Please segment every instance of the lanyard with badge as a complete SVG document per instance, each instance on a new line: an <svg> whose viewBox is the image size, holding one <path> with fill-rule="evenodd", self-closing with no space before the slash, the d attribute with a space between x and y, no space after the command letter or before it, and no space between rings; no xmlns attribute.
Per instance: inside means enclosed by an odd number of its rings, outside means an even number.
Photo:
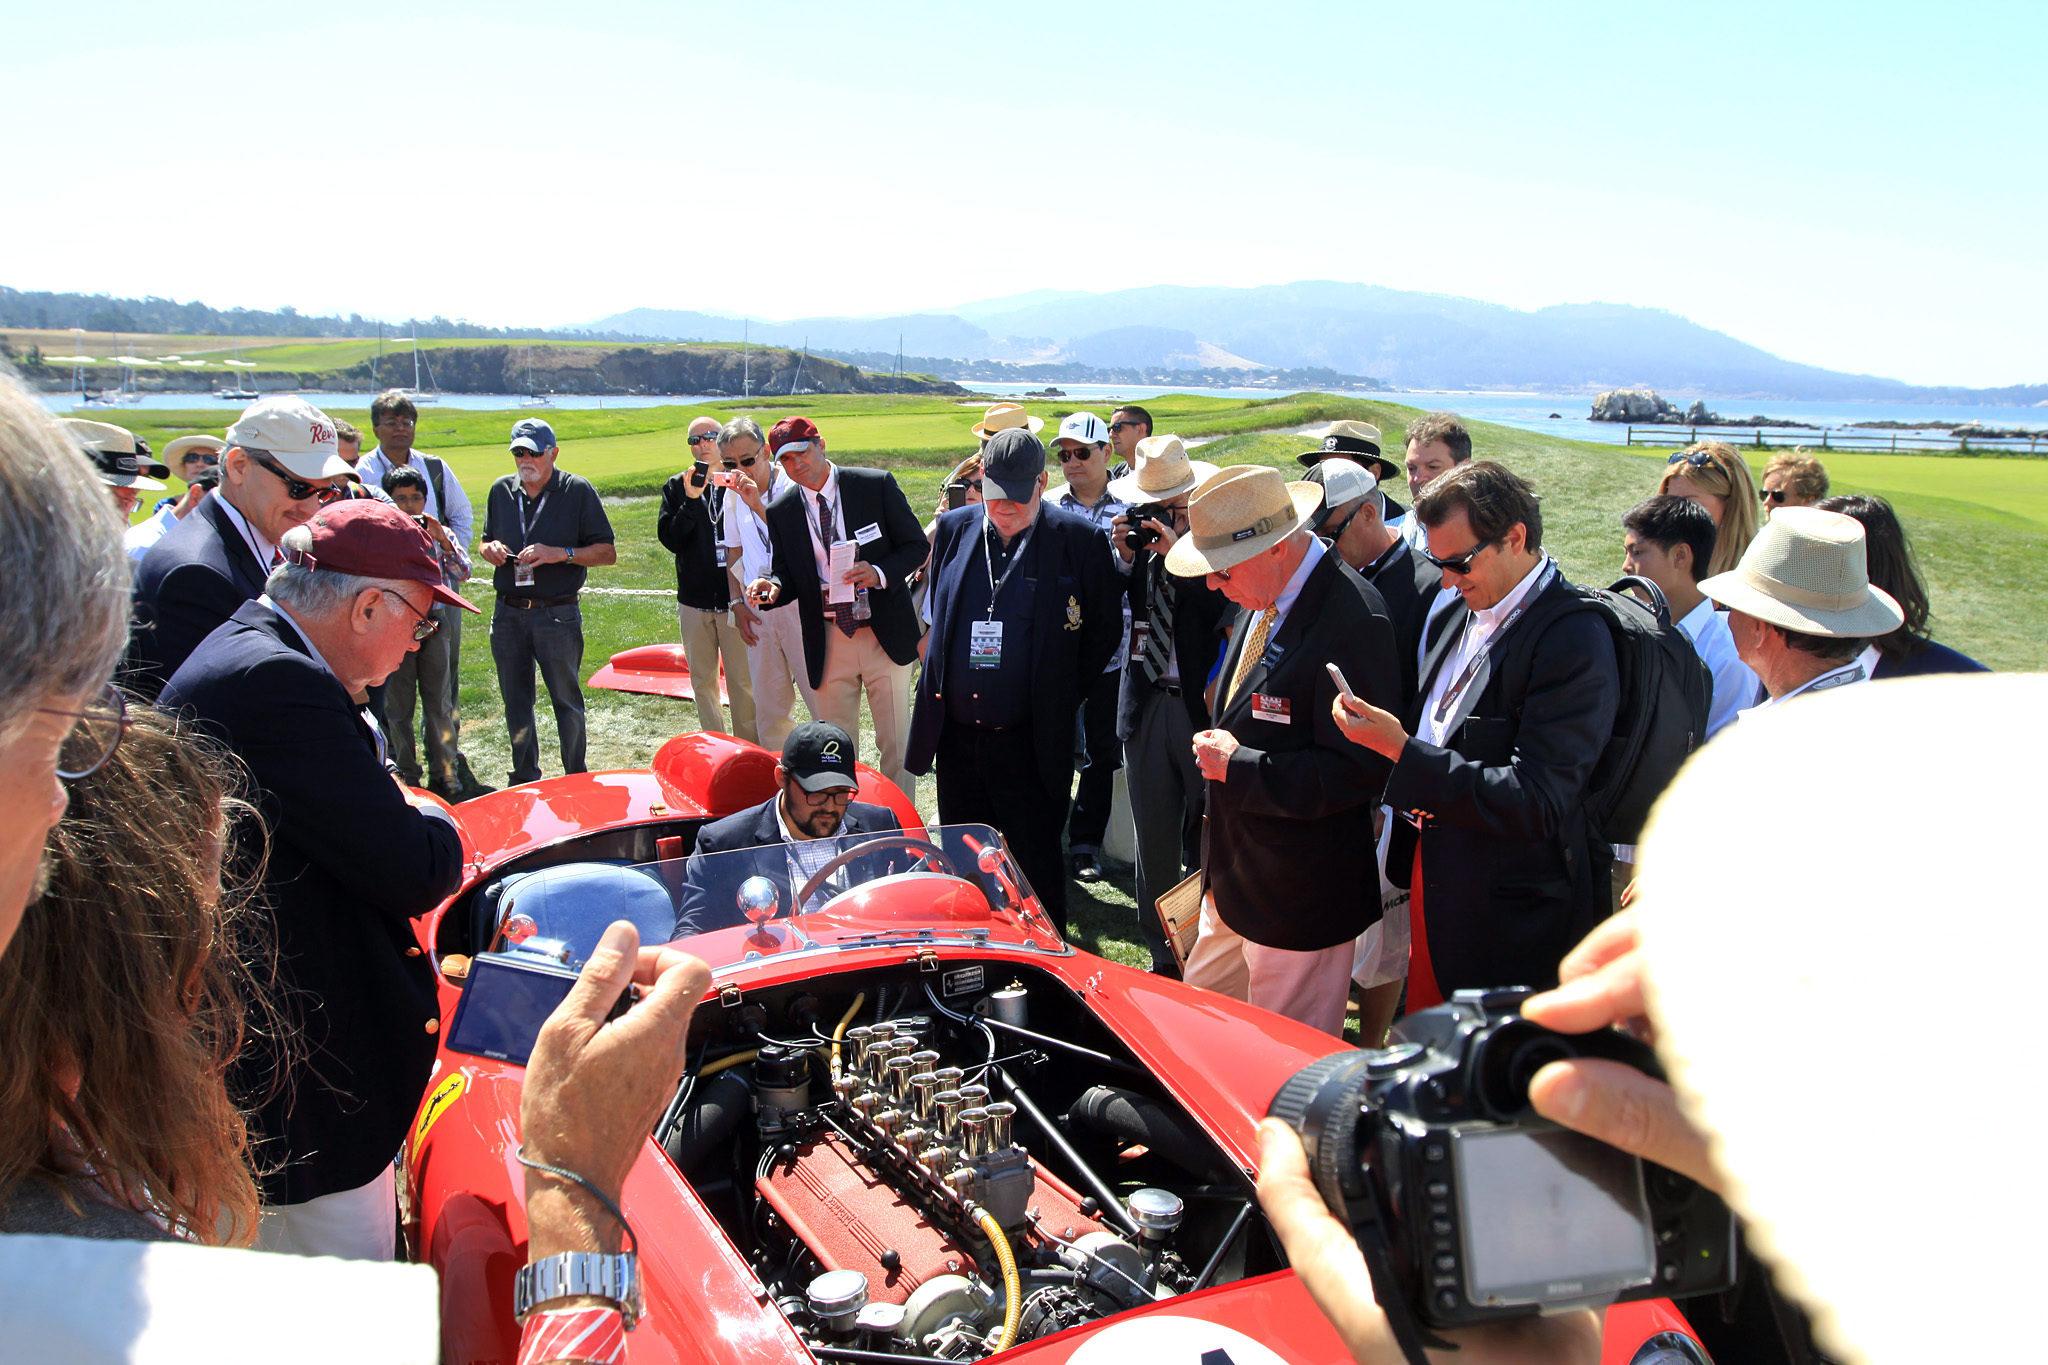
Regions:
<svg viewBox="0 0 2048 1365"><path fill-rule="evenodd" d="M1516 606L1491 634L1483 647L1475 651L1465 667L1445 691L1433 710L1432 721L1439 726L1454 709L1460 696L1473 681L1480 667L1520 617L1547 586L1552 572L1551 566L1546 565L1542 574ZM1468 630L1477 624L1476 616L1468 622Z"/></svg>
<svg viewBox="0 0 2048 1365"><path fill-rule="evenodd" d="M994 529L985 512L983 538L984 566L991 587L986 619L970 622L969 667L973 669L998 669L1001 663L1003 623L994 619L997 599L1022 561L1029 542L1036 529L1036 520L1021 536L1000 579L994 573L990 534Z"/></svg>
<svg viewBox="0 0 2048 1365"><path fill-rule="evenodd" d="M521 488L515 491L516 505L520 521L522 551L529 545L533 528L538 522L551 495L552 490L543 494L538 503L532 505L530 516L526 509L527 499ZM530 587L534 585L534 566L528 563L515 561L515 586Z"/></svg>

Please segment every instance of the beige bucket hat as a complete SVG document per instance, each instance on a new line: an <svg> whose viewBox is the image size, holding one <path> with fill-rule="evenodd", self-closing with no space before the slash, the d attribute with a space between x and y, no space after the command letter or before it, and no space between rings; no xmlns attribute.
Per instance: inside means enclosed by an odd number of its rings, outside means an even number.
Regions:
<svg viewBox="0 0 2048 1365"><path fill-rule="evenodd" d="M1188 493L1218 472L1219 466L1189 458L1180 437L1167 433L1141 438L1134 451L1134 472L1109 482L1107 489L1109 496L1128 504L1153 503Z"/></svg>
<svg viewBox="0 0 2048 1365"><path fill-rule="evenodd" d="M1700 581L1699 590L1717 603L1788 630L1827 637L1864 638L1884 635L1902 625L1904 617L1897 601L1868 582L1864 530L1860 523L1845 515L1809 507L1778 508L1749 545L1735 569Z"/></svg>
<svg viewBox="0 0 2048 1365"><path fill-rule="evenodd" d="M2038 1067L2040 1008L2033 992L1994 966L2048 960L2048 918L2039 913L2040 772L2048 769L2048 726L2007 725L1997 744L1901 744L1934 717L2039 715L2048 709L2048 677L2000 674L1913 678L1822 693L1798 706L1751 714L1699 750L1655 809L1641 847L1639 921L1658 1049L1689 1116L1706 1132L1752 1246L1773 1265L1775 1282L1809 1307L1822 1348L1833 1358L1871 1365L1921 1365L1977 1355L1965 1303L2024 1305L2039 1288L2039 1228L2048 1222L2048 1190L2028 1094ZM1901 945L1936 944L1960 971L1938 971L1932 996L1950 1005L1908 1020L1886 1005L1900 977ZM1796 837L1754 839L1730 857L1731 811L1757 829L1797 830ZM2007 1121L1971 1122L1964 1110L2002 1110ZM1963 1159L1954 1176L1940 1173L1950 1152ZM1901 812L1911 812L1911 837L1901 840ZM1956 923L1929 934L1944 913Z"/></svg>
<svg viewBox="0 0 2048 1365"><path fill-rule="evenodd" d="M1021 405L1009 401L990 405L985 411L981 420L970 430L978 439L986 441L1002 430L1022 428L1035 435L1043 429L1043 419L1029 415Z"/></svg>
<svg viewBox="0 0 2048 1365"><path fill-rule="evenodd" d="M1165 560L1169 571L1179 576L1195 577L1231 568L1261 553L1301 527L1322 503L1323 490L1313 482L1285 482L1277 470L1262 466L1227 467L1202 483L1189 503L1190 532L1175 542Z"/></svg>

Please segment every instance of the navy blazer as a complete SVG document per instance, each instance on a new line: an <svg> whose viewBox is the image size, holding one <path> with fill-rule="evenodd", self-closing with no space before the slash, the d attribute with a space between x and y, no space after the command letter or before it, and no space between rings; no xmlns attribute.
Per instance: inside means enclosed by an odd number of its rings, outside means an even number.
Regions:
<svg viewBox="0 0 2048 1365"><path fill-rule="evenodd" d="M455 826L414 809L378 762L370 729L336 678L312 658L292 627L261 602L247 602L200 644L167 683L160 705L193 717L241 759L270 839L263 888L270 981L289 1024L283 1042L256 1035L237 1062L237 1085L258 1107L251 1119L258 1167L277 1167L261 1181L266 1202L295 1203L365 1185L389 1165L405 1137L434 1065L437 1022L436 976L409 923L456 890L464 862ZM239 856L251 856L262 831L239 830Z"/></svg>
<svg viewBox="0 0 2048 1365"><path fill-rule="evenodd" d="M1202 867L1219 915L1232 930L1256 944L1289 950L1318 951L1354 938L1379 919L1381 907L1372 824L1390 766L1386 759L1344 737L1331 712L1338 691L1325 665L1336 662L1355 694L1386 709L1398 707L1400 682L1393 627L1377 591L1327 547L1289 610L1234 694L1226 695L1255 616L1241 609L1218 676L1216 726L1239 740L1222 782L1206 780Z"/></svg>
<svg viewBox="0 0 2048 1365"><path fill-rule="evenodd" d="M1121 583L1100 530L1078 515L1042 503L1034 535L1038 578L1024 583L1034 589L1031 674L1031 726L1044 789L1064 798L1072 789L1074 718L1085 694L1103 672L1122 639ZM985 512L974 505L945 512L935 524L929 599L932 627L917 692L905 762L910 773L930 772L946 720L945 671L955 633L966 628L954 606L967 566L980 558Z"/></svg>
<svg viewBox="0 0 2048 1365"><path fill-rule="evenodd" d="M1430 689L1470 615L1461 601L1440 616L1418 696L1406 716L1410 737L1388 782L1385 801L1397 812L1426 812L1422 829L1397 816L1389 846L1387 874L1396 885L1409 885L1419 840L1424 883L1421 898L1432 968L1443 994L1466 988L1556 985L1560 959L1610 911L1611 849L1588 826L1583 809L1587 783L1613 731L1621 684L1610 631L1579 591L1558 574L1489 652L1461 698L1442 748L1415 738Z"/></svg>
<svg viewBox="0 0 2048 1365"><path fill-rule="evenodd" d="M134 588L134 620L122 682L152 700L200 643L243 604L262 594L267 573L215 495L210 495L151 548L138 567Z"/></svg>
<svg viewBox="0 0 2048 1365"><path fill-rule="evenodd" d="M704 825L698 833L681 897L675 929L676 939L747 923L737 904L737 890L747 876L764 876L776 884L782 895L781 918L793 914L792 900L800 886L793 885L775 807L780 796ZM901 826L896 814L887 807L851 801L842 819L841 836L900 832ZM736 850L755 850L752 870L742 875L728 865L714 878L709 877L695 855L726 853ZM906 871L915 858L906 852L898 859L885 861L881 870L864 868L859 880L870 880L891 870L889 861L901 861Z"/></svg>
<svg viewBox="0 0 2048 1365"><path fill-rule="evenodd" d="M856 559L877 565L887 586L870 590L871 628L887 656L900 666L915 662L921 629L908 585L911 574L925 563L930 548L922 525L890 473L882 470L837 466L840 517L849 536L859 542L861 530L873 526L880 534L857 546ZM764 521L772 542L770 579L781 587L779 595L767 610L798 604L810 686L815 689L823 680L827 645L824 591L812 549L808 505L800 487L792 480L765 509Z"/></svg>

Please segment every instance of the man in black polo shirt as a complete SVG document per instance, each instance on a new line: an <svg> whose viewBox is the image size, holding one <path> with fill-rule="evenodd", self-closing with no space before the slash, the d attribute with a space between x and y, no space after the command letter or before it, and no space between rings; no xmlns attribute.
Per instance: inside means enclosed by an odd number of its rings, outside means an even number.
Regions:
<svg viewBox="0 0 2048 1365"><path fill-rule="evenodd" d="M559 452L551 426L539 419L522 419L512 427L511 450L517 473L499 478L489 491L481 556L493 566L497 604L491 624L491 642L507 721L512 757L511 784L535 781L542 777L534 719L534 669L537 664L554 708L565 772L586 772L584 706L579 681L583 646L578 598L588 567L616 564L615 537L596 490L586 479L556 469Z"/></svg>

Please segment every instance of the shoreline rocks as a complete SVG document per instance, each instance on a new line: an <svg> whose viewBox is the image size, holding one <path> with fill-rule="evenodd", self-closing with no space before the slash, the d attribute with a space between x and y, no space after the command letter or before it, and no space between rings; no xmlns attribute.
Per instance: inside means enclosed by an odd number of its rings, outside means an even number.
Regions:
<svg viewBox="0 0 2048 1365"><path fill-rule="evenodd" d="M1758 415L1747 417L1727 417L1712 411L1699 398L1683 411L1650 388L1632 388L1606 391L1593 398L1590 416L1591 421L1653 425L1735 427L1763 427L1820 430L1818 425Z"/></svg>

